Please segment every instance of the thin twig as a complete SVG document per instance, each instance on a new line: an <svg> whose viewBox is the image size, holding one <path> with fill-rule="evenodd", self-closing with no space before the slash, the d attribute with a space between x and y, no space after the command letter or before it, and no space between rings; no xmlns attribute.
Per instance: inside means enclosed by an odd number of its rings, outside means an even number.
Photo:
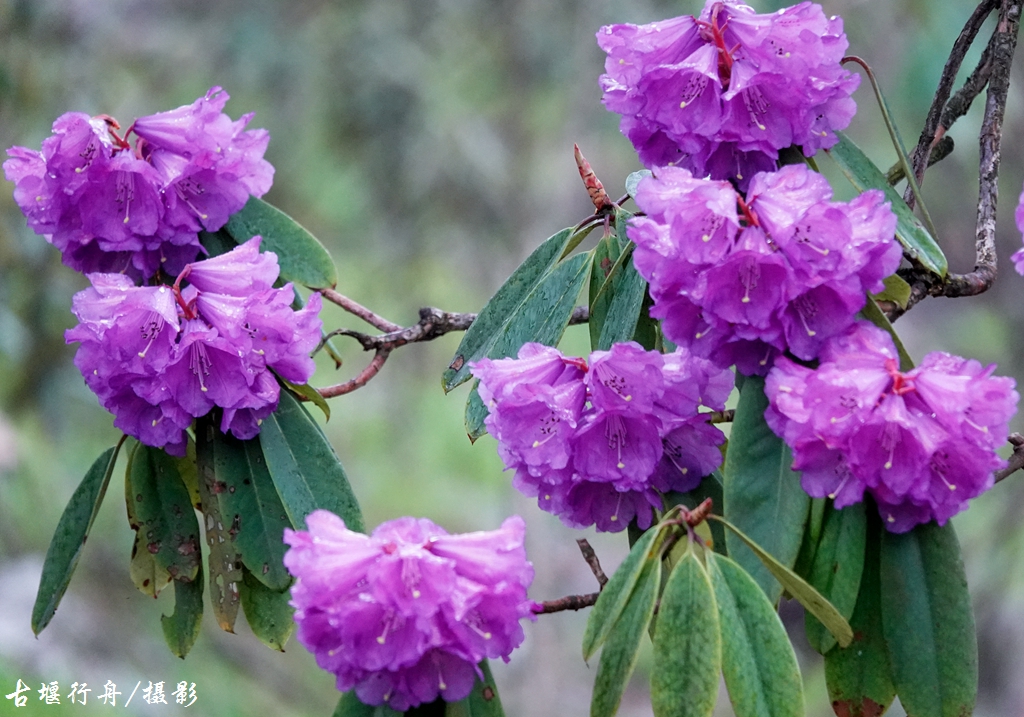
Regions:
<svg viewBox="0 0 1024 717"><path fill-rule="evenodd" d="M1008 440L1013 446L1013 452L1008 461L1007 467L995 473L994 483L997 483L1003 480L1016 471L1024 467L1024 437L1019 433L1013 433L1008 436Z"/></svg>
<svg viewBox="0 0 1024 717"><path fill-rule="evenodd" d="M928 158L946 105L952 91L953 84L965 57L987 17L999 4L999 0L982 0L968 20L953 46L944 67L916 149L913 154L912 159L915 175L919 183L922 181ZM914 207L913 193L908 192L908 196L904 197L910 207Z"/></svg>
<svg viewBox="0 0 1024 717"><path fill-rule="evenodd" d="M584 558L598 582L601 589L606 585L608 579L601 566L598 558L592 547L586 539L581 538L576 541Z"/></svg>
<svg viewBox="0 0 1024 717"><path fill-rule="evenodd" d="M536 604L533 609L533 614L548 614L562 611L571 610L577 611L584 608L593 606L597 601L600 595L599 591L594 593L579 595L570 595L565 597Z"/></svg>
<svg viewBox="0 0 1024 717"><path fill-rule="evenodd" d="M388 323L395 328L383 334L371 335L348 329L340 329L330 332L324 337L324 341L334 336L345 336L353 338L367 351L374 351L375 355L368 366L356 377L344 383L317 389L326 398L340 396L362 387L378 373L392 351L408 344L433 340L450 332L467 330L476 318L478 314L448 312L432 307L420 308L420 321L413 325L405 328ZM575 308L570 318L570 325L585 323L589 320L589 307L582 306ZM371 312L365 310L377 320L384 321Z"/></svg>
<svg viewBox="0 0 1024 717"><path fill-rule="evenodd" d="M391 332L401 330L400 326L381 317L369 309L333 289L327 288L319 290L324 298L339 306L346 311L360 318L380 331Z"/></svg>
<svg viewBox="0 0 1024 717"><path fill-rule="evenodd" d="M975 268L967 274L950 274L941 280L915 269L900 273L911 285L911 293L905 308L894 307L889 319L894 320L927 296L963 297L980 294L990 288L996 277L995 233L1002 126L1009 83L1009 75L1016 46L1023 0L1002 0L997 26L989 45L988 70L976 70L977 74L987 73L988 78L985 110L980 132L979 190L975 239ZM980 5L975 15L988 5L988 0ZM974 87L982 80L975 78Z"/></svg>

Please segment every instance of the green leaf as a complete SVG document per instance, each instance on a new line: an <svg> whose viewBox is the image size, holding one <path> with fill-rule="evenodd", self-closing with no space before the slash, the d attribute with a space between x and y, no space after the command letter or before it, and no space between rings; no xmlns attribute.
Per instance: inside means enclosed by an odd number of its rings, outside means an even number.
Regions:
<svg viewBox="0 0 1024 717"><path fill-rule="evenodd" d="M241 604L247 621L256 637L267 646L284 653L284 646L296 627L293 617L293 609L289 604L290 594L287 590L277 591L270 589L259 580L247 569L242 567L243 578L239 587Z"/></svg>
<svg viewBox="0 0 1024 717"><path fill-rule="evenodd" d="M484 422L489 413L478 393L478 386L479 382L477 379L474 383L467 400L465 412L465 427L468 435L471 442L475 442L478 438L487 432Z"/></svg>
<svg viewBox="0 0 1024 717"><path fill-rule="evenodd" d="M330 254L312 234L284 212L256 197L251 197L243 208L231 216L225 228L239 245L256 235L262 235L261 252L271 251L277 255L281 279L312 288L334 287L337 282L336 268Z"/></svg>
<svg viewBox="0 0 1024 717"><path fill-rule="evenodd" d="M661 560L655 559L645 563L627 602L603 645L592 697L590 717L612 717L616 712L630 677L636 665L642 640L647 632L652 619L661 581Z"/></svg>
<svg viewBox="0 0 1024 717"><path fill-rule="evenodd" d="M287 392L282 392L277 410L264 420L261 428L260 442L269 472L285 510L294 528L304 529L306 515L317 509L326 509L341 517L350 530L365 532L362 515L342 465L335 451L311 416L299 402Z"/></svg>
<svg viewBox="0 0 1024 717"><path fill-rule="evenodd" d="M195 643L200 632L203 612L202 599L204 584L203 571L200 567L194 580L187 582L174 580L175 594L174 610L171 616L161 615L161 625L165 640L172 653L183 660Z"/></svg>
<svg viewBox="0 0 1024 717"><path fill-rule="evenodd" d="M589 615L583 639L583 657L586 662L602 645L608 637L625 608L637 585L642 571L651 561L660 560L660 551L663 543L664 531L659 527L653 527L638 539L623 562L609 579Z"/></svg>
<svg viewBox="0 0 1024 717"><path fill-rule="evenodd" d="M107 450L96 459L71 497L60 518L45 557L39 586L31 617L31 626L35 635L39 634L50 622L71 580L108 485L122 442Z"/></svg>
<svg viewBox="0 0 1024 717"><path fill-rule="evenodd" d="M206 540L208 549L209 596L215 617L222 630L232 633L239 606L239 585L242 580L242 561L231 532L231 524L225 521L220 507L218 479L216 469L217 418L211 414L198 419L196 426L196 453L199 488Z"/></svg>
<svg viewBox="0 0 1024 717"><path fill-rule="evenodd" d="M291 576L282 564L286 548L283 542L283 532L286 527L292 527L267 468L258 436L245 442L219 432L214 433L214 465L216 476L215 495L219 501L221 516L245 566L270 590L279 591L287 589L291 583Z"/></svg>
<svg viewBox="0 0 1024 717"><path fill-rule="evenodd" d="M974 618L958 541L951 522L942 527L932 522L902 534L883 532L881 542L880 566L882 626L893 669L893 680L901 702L908 714L941 717L958 717L972 714L977 691L978 659Z"/></svg>
<svg viewBox="0 0 1024 717"><path fill-rule="evenodd" d="M324 413L325 420L329 421L331 414L330 407L325 398L312 386L308 384L297 385L277 375L279 382L298 397L312 403Z"/></svg>
<svg viewBox="0 0 1024 717"><path fill-rule="evenodd" d="M736 527L723 518L712 515L710 519L720 521L730 530L737 535L744 544L749 547L771 573L782 585L791 596L798 601L831 631L841 645L846 646L852 639L852 631L846 619L812 586L787 567L778 561Z"/></svg>
<svg viewBox="0 0 1024 717"><path fill-rule="evenodd" d="M906 309L911 295L911 286L896 273L884 279L885 288L881 293L871 295L876 302L881 301L887 301L896 304L902 309Z"/></svg>
<svg viewBox="0 0 1024 717"><path fill-rule="evenodd" d="M852 617L857 600L864 566L866 531L866 517L864 503L857 503L837 511L829 504L823 530L810 572L809 582L848 620ZM824 656L836 643L834 637L812 614L805 613L805 630L808 641L815 650Z"/></svg>
<svg viewBox="0 0 1024 717"><path fill-rule="evenodd" d="M631 197L635 198L640 181L647 177L653 176L651 170L645 169L634 172L627 176L625 184L626 193Z"/></svg>
<svg viewBox="0 0 1024 717"><path fill-rule="evenodd" d="M377 706L366 705L360 701L353 690L342 695L332 717L400 717L403 713L393 710L385 705Z"/></svg>
<svg viewBox="0 0 1024 717"><path fill-rule="evenodd" d="M487 659L478 664L484 675L483 680L478 677L469 696L460 701L446 704L445 717L506 717L501 702Z"/></svg>
<svg viewBox="0 0 1024 717"><path fill-rule="evenodd" d="M863 317L880 328L889 333L897 350L900 361L900 370L905 372L914 368L914 364L910 356L891 323L875 302L875 301L869 294L864 308L860 312Z"/></svg>
<svg viewBox="0 0 1024 717"><path fill-rule="evenodd" d="M892 682L890 662L882 631L879 574L879 544L881 527L873 505L868 507L867 533L864 569L856 605L850 622L854 632L853 642L847 648L837 647L825 654L825 679L835 713L847 717L880 717L894 700L896 692Z"/></svg>
<svg viewBox="0 0 1024 717"><path fill-rule="evenodd" d="M618 238L615 234L610 234L600 239L593 252L588 304L589 308L588 328L590 335L592 349L596 350L607 313L612 297L612 292L606 290L602 291L611 277L618 258L622 253Z"/></svg>
<svg viewBox="0 0 1024 717"><path fill-rule="evenodd" d="M450 365L443 375L442 385L446 393L470 378L469 363L485 356L491 356L489 352L521 310L524 303L557 263L572 234L572 228L567 228L557 233L542 243L512 274L485 305L465 334Z"/></svg>
<svg viewBox="0 0 1024 717"><path fill-rule="evenodd" d="M710 717L714 711L722 665L722 639L715 596L708 574L692 548L683 557L669 575L661 599L654 636L654 662L651 675L651 701L655 717Z"/></svg>
<svg viewBox="0 0 1024 717"><path fill-rule="evenodd" d="M628 249L630 256L613 282L612 297L598 343L598 350L609 350L613 344L632 340L636 332L647 288L647 283L634 267L631 254L632 250Z"/></svg>
<svg viewBox="0 0 1024 717"><path fill-rule="evenodd" d="M741 387L724 467L724 516L787 568L793 566L799 553L810 506L810 498L801 486L799 474L791 470L792 456L789 448L768 426L763 416L769 402L764 393L764 377L746 377ZM771 573L735 536L726 535L728 554L753 576L773 604L778 602L782 589Z"/></svg>
<svg viewBox="0 0 1024 717"><path fill-rule="evenodd" d="M946 258L935 240L918 220L899 194L888 183L885 175L843 132L836 132L839 142L826 152L836 161L842 171L858 190L878 189L884 192L897 218L896 236L903 245L907 254L917 259L925 267L940 277L945 277L948 265Z"/></svg>
<svg viewBox="0 0 1024 717"><path fill-rule="evenodd" d="M199 237L200 243L208 251L207 258L211 258L225 254L238 246L238 244L230 234L224 228L215 232L199 231Z"/></svg>
<svg viewBox="0 0 1024 717"><path fill-rule="evenodd" d="M723 673L735 714L739 717L800 717L805 713L800 669L785 629L776 611L756 582L736 563L727 557L706 553L708 569L714 589L722 635L722 657Z"/></svg>
<svg viewBox="0 0 1024 717"><path fill-rule="evenodd" d="M146 550L153 554L157 565L177 580L186 581L194 579L198 571L201 557L200 532L189 493L179 474L176 461L161 449L141 445L134 453L129 478L133 512L136 522L133 526L144 539Z"/></svg>
<svg viewBox="0 0 1024 717"><path fill-rule="evenodd" d="M812 498L809 518L805 531L799 555L793 567L794 572L806 579L810 579L813 562L821 537L821 533L825 511L828 501L824 498Z"/></svg>

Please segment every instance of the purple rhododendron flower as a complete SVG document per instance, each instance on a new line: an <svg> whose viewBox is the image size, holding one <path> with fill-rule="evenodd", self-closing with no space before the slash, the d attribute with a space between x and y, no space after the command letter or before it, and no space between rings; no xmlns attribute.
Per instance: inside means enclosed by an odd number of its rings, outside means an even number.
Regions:
<svg viewBox="0 0 1024 717"><path fill-rule="evenodd" d="M33 229L61 251L63 263L80 272L123 272L146 280L161 271L173 277L204 252L197 235L200 230L216 231L253 196L261 196L270 188L274 169L263 157L270 136L265 130L246 130L251 113L234 122L222 111L229 95L216 86L192 105L138 119L121 137L119 123L108 117L72 112L62 115L53 123L53 133L38 152L22 147L10 147L4 169L7 179L15 183L15 199ZM134 147L126 140L132 132L139 138Z"/></svg>
<svg viewBox="0 0 1024 717"><path fill-rule="evenodd" d="M608 351L594 351L588 361L563 356L558 350L533 343L522 346L517 359L481 359L470 366L479 380L479 394L490 412L484 423L498 442L498 451L507 469L516 471L512 485L572 527L596 526L603 531L621 531L634 519L641 528L648 527L666 492L691 490L720 464L724 435L697 411L701 405L720 411L732 388L733 374L691 354L685 348L664 356L632 342L616 344Z"/></svg>
<svg viewBox="0 0 1024 717"><path fill-rule="evenodd" d="M477 665L484 658L505 658L525 639L519 620L533 616L533 604L526 595L535 574L524 550L525 523L519 516L508 517L499 530L453 535L426 519L402 518L381 524L368 536L347 529L342 519L327 511L318 509L306 517L307 531L285 529L284 541L291 546L283 561L296 580L291 592L299 641L314 654L320 667L336 675L339 691L354 689L360 700L369 705L386 704L400 712L440 697L450 702L467 697L479 672Z"/></svg>
<svg viewBox="0 0 1024 717"><path fill-rule="evenodd" d="M898 268L902 252L894 237L896 219L882 193L871 189L847 203L831 202L831 189L824 178L803 165L788 165L775 172L754 175L745 199L727 182L695 179L687 169L664 167L640 182L636 202L647 215L631 219L628 235L636 244L634 264L649 284L654 303L650 315L662 319L666 337L723 367L735 364L745 375L766 374L774 358L788 350L800 359L814 360L824 340L845 330L865 303L865 293L883 290L883 279Z"/></svg>
<svg viewBox="0 0 1024 717"><path fill-rule="evenodd" d="M260 422L278 406L279 386L271 370L292 383L305 384L316 368L310 354L320 340L320 294L313 294L301 311L291 309L294 294L290 283L279 289L271 288L279 273L275 253L258 251L261 238L257 236L224 255L186 265L174 286L137 286L123 274L88 274L92 287L75 295L71 309L80 323L66 332L66 341L80 343L74 362L103 406L115 414L115 426L144 443L181 455L185 448L185 429L216 406L224 409L220 429L244 440L257 435ZM185 279L192 283L180 289Z"/></svg>
<svg viewBox="0 0 1024 717"><path fill-rule="evenodd" d="M836 144L835 131L847 127L857 107L851 97L860 79L839 65L848 45L840 18L827 18L819 5L807 2L766 15L755 13L750 7L730 1L708 0L700 17L685 16L644 25L621 24L602 27L597 36L598 45L608 54L600 81L606 108L623 116L619 128L633 143L645 167L678 165L699 176L744 181L756 172L775 170L779 149L799 144L807 156Z"/></svg>
<svg viewBox="0 0 1024 717"><path fill-rule="evenodd" d="M901 373L898 356L889 334L869 323L859 322L825 344L818 369L807 368L781 357L768 375L765 388L771 404L765 415L770 427L794 450L793 468L802 472L802 486L813 497L832 497L837 508L861 501L865 492L873 495L886 528L893 532L905 532L920 523L936 520L940 525L967 507L967 501L992 487L994 471L1006 466L995 450L1007 441L1009 419L1015 414L1019 396L1012 378L992 376L995 366L982 367L980 363L941 352L929 353L917 368Z"/></svg>

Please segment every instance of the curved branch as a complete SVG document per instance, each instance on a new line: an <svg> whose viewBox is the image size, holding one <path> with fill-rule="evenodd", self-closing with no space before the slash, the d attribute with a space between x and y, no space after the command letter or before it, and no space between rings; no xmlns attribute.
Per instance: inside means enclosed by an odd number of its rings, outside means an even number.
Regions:
<svg viewBox="0 0 1024 717"><path fill-rule="evenodd" d="M391 351L390 349L378 349L374 357L368 366L354 378L341 384L317 389L324 398L331 398L349 393L365 385L381 370Z"/></svg>
<svg viewBox="0 0 1024 717"><path fill-rule="evenodd" d="M346 311L358 317L379 330L388 332L400 330L401 327L381 317L369 309L331 288L327 288L319 290L323 297L339 306Z"/></svg>

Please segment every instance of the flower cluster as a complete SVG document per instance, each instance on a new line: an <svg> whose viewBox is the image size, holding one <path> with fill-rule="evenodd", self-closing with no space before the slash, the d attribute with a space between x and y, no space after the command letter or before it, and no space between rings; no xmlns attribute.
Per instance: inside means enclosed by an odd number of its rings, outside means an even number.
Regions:
<svg viewBox="0 0 1024 717"><path fill-rule="evenodd" d="M89 274L92 287L74 296L72 310L80 324L66 332L66 341L80 343L74 362L104 407L115 414L115 426L145 443L182 456L185 448L185 429L216 406L224 409L221 430L247 440L258 433L260 421L278 406L279 386L271 370L291 382L305 384L315 369L309 354L320 340L320 295L314 293L302 310L293 311L294 292L290 283L279 289L272 288L280 272L274 252L259 253L260 236L223 255L186 265L174 286L136 286L123 274Z"/></svg>
<svg viewBox="0 0 1024 717"><path fill-rule="evenodd" d="M767 373L774 358L787 350L806 361L816 357L823 341L847 328L865 303L865 293L881 291L884 278L897 270L902 252L894 237L896 219L880 191L866 191L848 203L831 202L831 189L824 178L803 165L788 165L775 172L754 175L745 198L727 182L696 179L685 169L666 166L640 182L635 201L647 216L632 218L627 235L637 244L633 262L648 282L655 303L650 315L662 319L665 336L722 366L735 365L747 375Z"/></svg>
<svg viewBox="0 0 1024 717"><path fill-rule="evenodd" d="M203 252L198 237L199 230L216 231L253 196L261 196L270 188L274 169L263 157L270 137L265 130L245 130L252 113L234 122L222 111L229 95L216 86L189 106L137 119L122 137L116 133L121 127L113 118L69 112L54 121L53 134L42 143L42 152L13 146L3 166L7 179L16 183L15 199L28 220L28 225L60 250L65 264L80 272L124 272L147 279L161 270L172 277ZM126 138L133 131L138 139L133 148Z"/></svg>
<svg viewBox="0 0 1024 717"><path fill-rule="evenodd" d="M523 547L525 524L519 516L509 517L497 531L452 535L426 519L402 518L381 524L368 536L348 530L340 517L320 509L307 516L308 531L285 530L284 541L290 545L283 562L297 579L291 590L299 641L316 656L318 666L336 675L338 690L355 690L360 700L369 705L386 704L400 712L442 696L447 702L463 699L471 692L480 661L486 658L505 658L525 639L519 620L533 614L533 604L526 595L534 574Z"/></svg>
<svg viewBox="0 0 1024 717"><path fill-rule="evenodd" d="M939 352L929 353L919 367L901 373L897 353L887 332L861 321L823 347L820 365L815 371L780 357L766 379L766 391L771 403L765 417L772 429L794 449L793 469L802 471L802 486L812 496L833 498L837 509L861 501L865 490L874 497L887 528L893 532L908 532L914 525L936 519L940 524L967 507L967 501L991 487L994 471L1006 465L994 451L1007 440L1008 422L1016 410L1018 396L1013 379L992 376L995 366L982 367L978 362Z"/></svg>
<svg viewBox="0 0 1024 717"><path fill-rule="evenodd" d="M608 54L601 82L606 108L621 115L621 130L633 143L646 167L679 165L699 176L740 179L775 168L779 150L798 144L808 156L837 142L834 132L847 127L857 107L851 97L860 80L839 65L848 44L839 17L826 18L820 6L807 1L769 15L756 14L750 7L729 1L709 0L699 18L685 16L640 26L628 24L605 26L597 34L598 45Z"/></svg>
<svg viewBox="0 0 1024 717"><path fill-rule="evenodd" d="M690 490L720 464L724 435L697 410L701 404L720 411L732 387L732 374L690 355L684 348L666 356L632 342L614 345L610 351L593 351L588 362L564 356L555 349L532 343L522 346L517 359L481 360L472 365L473 374L480 379L479 394L490 411L485 424L499 444L499 452L508 470L516 470L514 485L526 495L537 497L541 508L559 516L565 524L579 528L595 524L600 531L620 531L634 518L642 529L651 525L652 509L662 508L661 493Z"/></svg>

